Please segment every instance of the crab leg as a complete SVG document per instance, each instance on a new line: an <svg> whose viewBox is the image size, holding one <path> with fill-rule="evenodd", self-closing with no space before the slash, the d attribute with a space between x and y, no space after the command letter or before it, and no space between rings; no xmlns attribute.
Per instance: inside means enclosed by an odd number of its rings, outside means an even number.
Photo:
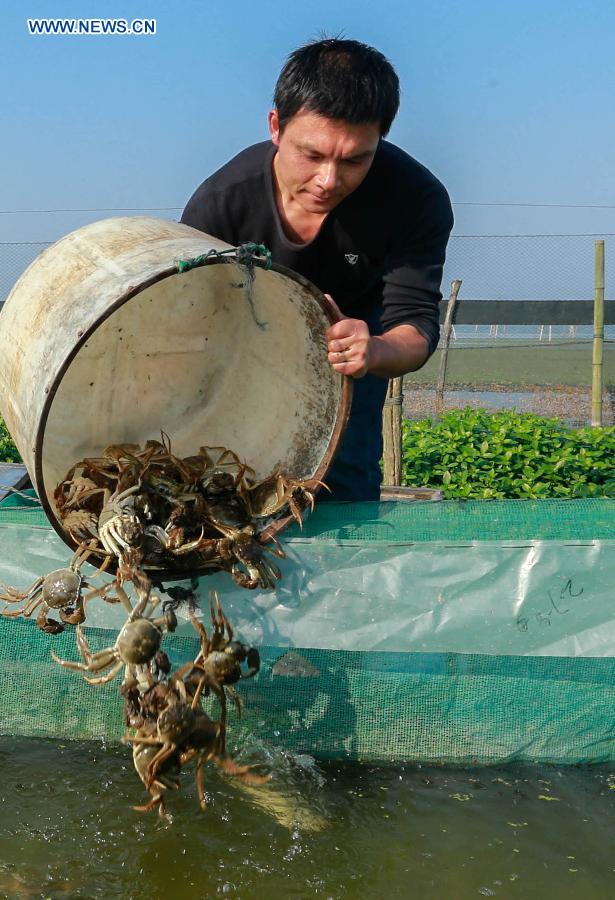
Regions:
<svg viewBox="0 0 615 900"><path fill-rule="evenodd" d="M156 745L161 747L161 740L156 736L130 736L129 735L122 737L122 742L129 744Z"/></svg>
<svg viewBox="0 0 615 900"><path fill-rule="evenodd" d="M31 616L38 605L42 603L42 593L40 588L24 605L20 610L12 611L3 611L2 614L8 617L15 617L19 615L23 615L25 619Z"/></svg>
<svg viewBox="0 0 615 900"><path fill-rule="evenodd" d="M156 778L158 770L168 758L172 756L177 751L177 743L172 741L166 741L152 759L149 764L146 771L146 776L147 780L146 785L149 788L154 782Z"/></svg>
<svg viewBox="0 0 615 900"><path fill-rule="evenodd" d="M203 784L203 767L209 760L213 758L215 759L213 751L199 753L196 768L196 778L197 794L200 806L202 810L205 810L207 806Z"/></svg>
<svg viewBox="0 0 615 900"><path fill-rule="evenodd" d="M144 529L144 535L153 537L158 540L161 545L166 549L169 545L169 538L167 533L161 526L153 524Z"/></svg>
<svg viewBox="0 0 615 900"><path fill-rule="evenodd" d="M27 595L22 592L17 591L15 588L5 585L3 585L5 593L0 591L0 601L8 603L12 603L19 602L25 599Z"/></svg>
<svg viewBox="0 0 615 900"><path fill-rule="evenodd" d="M191 703L191 707L193 710L196 709L200 700L201 694L208 681L206 674L203 674L199 681L198 685Z"/></svg>
<svg viewBox="0 0 615 900"><path fill-rule="evenodd" d="M15 610L8 610L6 609L1 612L2 616L11 618L15 617L19 617L24 612L23 608ZM10 601L6 602L18 602L18 599L22 599L20 598ZM0 598L3 599L5 598Z"/></svg>
<svg viewBox="0 0 615 900"><path fill-rule="evenodd" d="M0 594L0 600L9 603L24 601L24 609L33 600L37 598L45 578L40 576L34 583L29 590L25 592L21 592L12 587L6 586L7 594Z"/></svg>
<svg viewBox="0 0 615 900"><path fill-rule="evenodd" d="M91 658L91 662L83 663L62 659L51 649L51 655L54 660L63 667L74 670L84 672L93 672L102 670L109 665L116 657L112 651L104 651L104 659L96 659L96 656ZM119 667L113 666L116 673L119 669L123 664L120 659Z"/></svg>
<svg viewBox="0 0 615 900"><path fill-rule="evenodd" d="M125 608L131 617L134 610L131 602L127 594L120 583L117 580L115 584L115 589L120 601Z"/></svg>
<svg viewBox="0 0 615 900"><path fill-rule="evenodd" d="M196 666L205 659L211 650L211 644L206 630L202 623L198 620L197 620L195 616L191 615L191 621L200 639L201 648L194 662Z"/></svg>
<svg viewBox="0 0 615 900"><path fill-rule="evenodd" d="M140 806L133 806L132 809L136 811L146 813L152 811L157 805L159 808L159 814L161 818L166 818L166 808L162 792L160 791L157 793L153 794L152 799L147 804Z"/></svg>
<svg viewBox="0 0 615 900"><path fill-rule="evenodd" d="M122 668L124 664L121 659L120 659L106 675L93 678L84 677L89 684L96 685L107 683L113 679L119 672ZM98 669L105 667L101 665L96 668Z"/></svg>
<svg viewBox="0 0 615 900"><path fill-rule="evenodd" d="M110 598L106 595L116 586L113 581L101 587L94 589L84 596L84 604L99 596L108 603L116 603L119 601L119 597L112 597ZM88 586L88 582L84 582L85 586Z"/></svg>
<svg viewBox="0 0 615 900"><path fill-rule="evenodd" d="M17 610L3 610L1 615L8 617L16 617L23 615L25 619L30 616L42 600L40 592L38 595L31 598L29 602L26 602L22 608ZM24 600L24 596L23 595L7 601L5 602L14 603ZM5 597L0 597L3 601Z"/></svg>
<svg viewBox="0 0 615 900"><path fill-rule="evenodd" d="M226 725L227 708L225 688L212 678L208 676L207 683L216 695L220 704L221 712L219 723L218 743L223 753L225 751Z"/></svg>
<svg viewBox="0 0 615 900"><path fill-rule="evenodd" d="M99 671L108 666L117 658L114 649L109 649L101 651L95 654L92 653L86 638L80 625L76 626L76 639L79 652L83 660L81 663L67 660L62 660L52 649L51 653L52 657L56 662L64 667L78 671L85 671L92 672Z"/></svg>
<svg viewBox="0 0 615 900"><path fill-rule="evenodd" d="M204 527L201 525L201 532L198 538L187 543L174 548L170 547L168 540L166 546L173 554L178 556L185 555L191 552L196 552L214 544L216 539L204 538Z"/></svg>
<svg viewBox="0 0 615 900"><path fill-rule="evenodd" d="M129 616L128 621L132 621L143 616L149 602L149 591L142 591L138 601L134 608L132 608Z"/></svg>
<svg viewBox="0 0 615 900"><path fill-rule="evenodd" d="M277 580L281 579L282 575L281 571L277 565L271 561L263 558L257 567L260 574L269 578L271 587L275 587L275 582L271 581L272 577ZM265 548L269 551L270 548Z"/></svg>
<svg viewBox="0 0 615 900"><path fill-rule="evenodd" d="M109 524L100 530L100 539L104 549L107 553L111 553L117 557L121 557L124 550L130 549L130 545L121 536L113 524Z"/></svg>
<svg viewBox="0 0 615 900"><path fill-rule="evenodd" d="M273 543L273 547L269 545L264 546L264 550L281 559L287 558L285 552L276 536L271 535L269 539Z"/></svg>
<svg viewBox="0 0 615 900"><path fill-rule="evenodd" d="M213 756L214 763L226 773L239 778L247 783L258 785L266 783L271 779L271 775L258 775L253 773L253 765L238 766L229 756Z"/></svg>
<svg viewBox="0 0 615 900"><path fill-rule="evenodd" d="M214 636L211 643L215 643L215 637L219 635L223 638L225 629L227 633L229 643L233 638L233 630L223 611L218 592L213 590L210 595L210 609L212 625L214 630ZM214 609L214 598L216 602L216 609Z"/></svg>
<svg viewBox="0 0 615 900"><path fill-rule="evenodd" d="M237 707L238 717L241 717L243 706L243 702L234 687L230 685L226 685L226 689L233 699ZM246 676L242 673L242 678L251 676Z"/></svg>
<svg viewBox="0 0 615 900"><path fill-rule="evenodd" d="M76 641L79 652L84 662L89 665L91 663L93 656L91 649L83 631L79 625L76 629Z"/></svg>
<svg viewBox="0 0 615 900"><path fill-rule="evenodd" d="M77 571L84 565L87 560L97 548L97 541L83 541L78 546L68 567Z"/></svg>

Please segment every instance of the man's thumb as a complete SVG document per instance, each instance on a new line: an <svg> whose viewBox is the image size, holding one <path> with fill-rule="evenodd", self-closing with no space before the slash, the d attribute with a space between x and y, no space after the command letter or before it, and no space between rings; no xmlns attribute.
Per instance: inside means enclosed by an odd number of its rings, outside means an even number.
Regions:
<svg viewBox="0 0 615 900"><path fill-rule="evenodd" d="M334 322L340 321L349 318L343 314L333 299L330 294L324 294L325 299L326 298L328 310Z"/></svg>

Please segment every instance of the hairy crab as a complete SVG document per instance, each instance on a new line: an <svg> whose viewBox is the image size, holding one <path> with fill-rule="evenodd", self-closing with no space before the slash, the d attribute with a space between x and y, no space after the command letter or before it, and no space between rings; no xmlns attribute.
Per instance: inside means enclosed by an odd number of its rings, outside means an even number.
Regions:
<svg viewBox="0 0 615 900"><path fill-rule="evenodd" d="M139 777L148 791L151 798L148 803L133 807L134 810L141 812L149 812L157 807L161 819L166 817L166 808L164 792L169 789L179 789L180 763L179 752L167 760L163 766L158 766L155 779L151 780L148 774L151 763L159 750L158 742L150 743L142 739L152 738L156 728L151 723L140 727L137 731L133 745L133 763Z"/></svg>
<svg viewBox="0 0 615 900"><path fill-rule="evenodd" d="M106 596L113 584L94 589L84 595L82 590L90 584L79 571L92 552L92 548L82 545L74 555L68 567L55 570L44 577L38 578L27 591L21 592L9 586L4 593L0 593L0 600L10 604L24 602L20 609L3 609L2 616L15 617L22 615L28 619L38 607L37 626L46 633L57 634L63 632L65 624L79 624L85 621L85 603L97 596ZM58 610L61 623L49 617L48 613L52 610Z"/></svg>
<svg viewBox="0 0 615 900"><path fill-rule="evenodd" d="M258 650L233 639L233 630L224 613L217 592L212 591L210 602L212 633L210 638L203 624L191 615L192 624L199 636L201 645L200 651L192 665L186 666L179 672L186 683L198 684L198 693L212 691L216 696L221 707L220 728L220 747L224 752L226 729L226 692L230 694L237 707L238 714L241 714L242 702L234 686L240 680L254 677L260 669L260 656ZM247 663L247 669L242 669L243 663Z"/></svg>
<svg viewBox="0 0 615 900"><path fill-rule="evenodd" d="M154 682L149 666L159 650L163 633L176 630L177 622L175 614L167 610L162 616L155 618L146 617L145 612L150 601L148 592L144 594L130 613L127 620L122 627L113 646L93 653L79 624L76 630L77 646L83 662L76 662L61 659L52 651L52 658L63 667L87 673L96 673L109 669L105 674L90 678L84 675L85 680L91 684L102 684L111 681L124 666L126 670L126 678L135 680L146 688ZM129 601L120 585L116 582L115 587L123 602ZM160 599L156 597L151 601L154 608Z"/></svg>
<svg viewBox="0 0 615 900"><path fill-rule="evenodd" d="M317 479L299 480L290 478L279 472L275 472L267 478L250 486L246 493L252 516L258 519L276 516L287 507L300 526L302 525L302 511L309 506L313 511L315 502L315 493L318 488L324 488L330 490L325 483Z"/></svg>
<svg viewBox="0 0 615 900"><path fill-rule="evenodd" d="M109 445L100 457L87 457L72 467L57 487L54 496L59 514L65 528L75 540L98 539L97 555L108 558L107 566L116 558L119 571L127 571L128 567L161 570L215 569L228 571L237 584L248 589L274 589L282 573L274 558L283 559L285 554L269 526L289 512L301 525L303 509L314 506L314 494L324 484L317 479L295 479L277 470L267 478L257 482L255 471L232 451L222 446L201 446L197 454L181 458L172 452L170 438L162 432L162 440L147 440L142 449L138 444L122 443Z"/></svg>

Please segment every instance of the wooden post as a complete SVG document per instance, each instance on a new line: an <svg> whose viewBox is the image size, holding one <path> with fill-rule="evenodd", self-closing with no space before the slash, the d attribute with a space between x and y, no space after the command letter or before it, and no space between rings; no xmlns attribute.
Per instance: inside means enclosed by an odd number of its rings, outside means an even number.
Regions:
<svg viewBox="0 0 615 900"><path fill-rule="evenodd" d="M441 354L438 378L436 389L436 415L440 416L444 408L444 389L446 378L446 374L451 333L454 321L454 315L459 292L462 282L461 280L454 280L451 285L451 294L448 301L441 343Z"/></svg>
<svg viewBox="0 0 615 900"><path fill-rule="evenodd" d="M397 486L402 484L402 447L403 377L397 377L389 380L388 389L383 411L383 484Z"/></svg>
<svg viewBox="0 0 615 900"><path fill-rule="evenodd" d="M604 241L599 239L595 243L595 287L594 310L594 327L592 373L592 426L602 427L603 358L604 322L604 274L605 270Z"/></svg>

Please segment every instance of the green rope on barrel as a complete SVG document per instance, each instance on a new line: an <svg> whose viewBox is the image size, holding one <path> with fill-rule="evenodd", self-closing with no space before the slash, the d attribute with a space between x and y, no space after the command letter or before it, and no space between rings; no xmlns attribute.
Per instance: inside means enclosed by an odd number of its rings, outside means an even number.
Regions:
<svg viewBox="0 0 615 900"><path fill-rule="evenodd" d="M178 260L176 264L179 273L183 273L199 266L212 256L218 256L223 255L211 249L207 254L201 255L189 260Z"/></svg>
<svg viewBox="0 0 615 900"><path fill-rule="evenodd" d="M180 260L176 263L178 272L183 273L199 266L211 258L218 258L234 255L238 263L243 265L252 266L255 260L264 262L264 269L270 269L272 265L272 258L271 253L265 245L251 242L241 244L236 248L229 248L228 250L218 251L214 249L209 250L206 254L201 255L189 260Z"/></svg>
<svg viewBox="0 0 615 900"><path fill-rule="evenodd" d="M257 259L263 261L265 270L272 268L272 254L264 244L260 244L248 242L239 245L236 252L238 262L250 265Z"/></svg>

